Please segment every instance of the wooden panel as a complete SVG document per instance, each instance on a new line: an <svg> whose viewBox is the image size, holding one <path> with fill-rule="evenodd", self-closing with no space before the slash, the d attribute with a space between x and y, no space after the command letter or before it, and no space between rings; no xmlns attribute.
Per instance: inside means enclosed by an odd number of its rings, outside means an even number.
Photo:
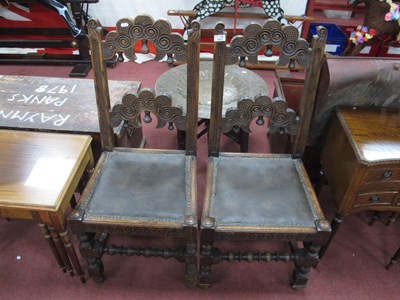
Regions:
<svg viewBox="0 0 400 300"><path fill-rule="evenodd" d="M400 170L397 165L396 167L393 166L388 165L381 168L375 169L370 169L366 175L365 182L380 181L384 181L382 182L389 181L400 181Z"/></svg>
<svg viewBox="0 0 400 300"><path fill-rule="evenodd" d="M376 193L371 193L361 194L357 195L357 196L354 202L354 207L372 206L386 205L387 206L392 204L393 200L398 194L397 192L380 192ZM374 208L370 207L370 210Z"/></svg>
<svg viewBox="0 0 400 300"><path fill-rule="evenodd" d="M344 133L341 125L337 118L334 118L327 135L325 144L321 153L321 160L329 186L330 186L338 209L348 206L343 200L344 199L349 188L354 181L356 181L359 171L359 167L357 163L356 157Z"/></svg>

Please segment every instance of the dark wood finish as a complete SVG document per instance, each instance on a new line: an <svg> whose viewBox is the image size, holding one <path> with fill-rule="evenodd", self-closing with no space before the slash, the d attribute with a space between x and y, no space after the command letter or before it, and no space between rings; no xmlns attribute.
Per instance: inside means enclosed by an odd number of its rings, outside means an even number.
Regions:
<svg viewBox="0 0 400 300"><path fill-rule="evenodd" d="M97 113L95 101L95 94L92 80L80 79L25 76L0 76L1 89L0 94L0 128L7 129L23 129L65 133L90 134L93 138L92 144L96 160L100 157L101 149ZM141 128L137 128L129 134L125 128L120 127L113 130L118 146L144 147L144 139ZM114 105L127 91L137 92L140 86L140 82L120 81L109 81L111 101Z"/></svg>
<svg viewBox="0 0 400 300"><path fill-rule="evenodd" d="M208 140L208 156L219 156L220 138L220 133L222 130L222 118L223 96L223 92L225 73L226 49L226 35L224 31L224 25L220 23L215 27L214 49L213 64L212 87L211 97L212 103L211 103L210 126Z"/></svg>
<svg viewBox="0 0 400 300"><path fill-rule="evenodd" d="M58 264L63 271L80 276L82 282L85 282L85 278L66 227L66 213L70 200L86 170L92 170L94 163L90 146L91 136L81 135L55 134L24 131L0 130L0 155L2 159L0 163L0 218L31 220L40 223L41 230Z"/></svg>
<svg viewBox="0 0 400 300"><path fill-rule="evenodd" d="M239 18L257 19L261 20L270 18L271 17L264 13L251 13L243 11L239 11L238 13L232 12L227 12L222 11L212 14L207 17L226 18ZM190 23L198 12L191 10L168 10L167 14L170 16L188 17L188 22ZM280 66L273 63L266 62L254 64L250 63L247 64L247 68L252 69L287 69L287 66ZM312 21L313 19L306 16L299 16L285 15L284 18L288 21L292 23L298 21ZM201 42L201 47L202 51L212 51L214 46L212 42ZM237 33L241 33L244 31L242 29L233 29L226 29L228 38L231 37ZM202 37L211 37L215 34L212 29L202 29ZM296 68L297 70L301 70L301 68Z"/></svg>
<svg viewBox="0 0 400 300"><path fill-rule="evenodd" d="M321 156L321 161L325 175L331 188L337 209L337 214L332 224L332 230L336 233L345 215L368 210L400 212L400 112L396 110L354 108L350 107L342 107L337 110L326 139ZM334 236L333 233L327 244L321 251L321 257L325 253Z"/></svg>
<svg viewBox="0 0 400 300"><path fill-rule="evenodd" d="M88 24L91 47L98 116L103 152L89 181L82 195L82 200L73 211L69 219L72 230L77 234L80 241L80 252L87 262L89 275L97 282L104 281L104 267L101 259L104 254L123 254L130 256L173 258L185 264L185 281L188 287L197 287L197 217L196 154L200 47L199 49L200 24L193 21L187 44L181 35L171 32L171 25L165 20L153 20L149 15L139 15L135 19L125 18L118 21L116 25L116 31L109 32L103 39L103 29L98 21L92 18ZM147 52L147 42L151 42L156 48L156 60L160 60L167 55L170 62L176 59L187 63L187 114L183 115L182 109L172 106L172 99L166 95L156 95L152 89L145 88L139 91L128 91L117 104L111 106L107 74L106 61L122 54L132 61L136 58L132 45L142 40L142 52ZM116 147L112 129L121 125L129 132L141 126L140 114L144 114L143 121L150 123L154 116L157 120L157 128L168 126L169 130L175 128L186 131L186 151L173 150L135 149ZM158 238L177 238L181 241L176 249L158 249L147 247L116 246L107 244L107 234L122 234Z"/></svg>
<svg viewBox="0 0 400 300"><path fill-rule="evenodd" d="M209 139L209 154L200 238L200 265L199 282L201 288L209 288L212 283L212 265L224 261L234 262L277 261L293 262L295 266L292 276L292 287L296 289L305 288L308 280L308 273L318 259L318 251L328 238L330 231L330 226L323 214L306 172L300 159L304 146L303 140L307 135L312 114L305 111L313 106L327 34L325 28L318 28L319 36L314 40L312 50L304 39L299 39L298 30L293 26L283 27L276 20L268 20L265 25L253 24L244 29L244 35L234 37L228 47L226 43L224 27L220 22L216 27L214 58L212 104ZM308 69L299 115L289 108L284 99L276 98L272 101L267 95L256 96L255 99L244 99L238 102L237 108L227 111L224 119L221 112L224 71L225 65L236 63L239 59L242 66L246 58L253 63L257 63L257 56L261 49L266 47L266 54L270 52L273 43L281 47L279 65L288 64L293 67L296 63ZM278 131L292 135L295 142L293 155L284 154L226 153L219 152L219 143L220 135L235 128L248 132L250 123L255 117L259 125L264 123L264 118L268 119L271 132ZM222 251L213 244L219 240L258 241L275 240L289 242L289 252L254 252ZM302 242L304 247L297 247L297 242ZM289 45L297 45L298 49L292 49ZM278 39L272 42L272 35Z"/></svg>

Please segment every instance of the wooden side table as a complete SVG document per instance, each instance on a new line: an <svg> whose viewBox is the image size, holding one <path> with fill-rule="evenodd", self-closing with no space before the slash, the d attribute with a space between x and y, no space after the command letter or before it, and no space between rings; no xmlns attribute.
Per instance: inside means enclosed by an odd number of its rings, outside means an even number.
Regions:
<svg viewBox="0 0 400 300"><path fill-rule="evenodd" d="M81 179L86 170L92 170L94 166L93 156L90 145L92 137L85 135L59 134L27 131L0 130L0 217L12 219L22 219L35 221L39 223L42 231L61 269L73 275L75 273L80 276L82 282L85 282L84 275L66 227L66 210Z"/></svg>
<svg viewBox="0 0 400 300"><path fill-rule="evenodd" d="M400 211L400 110L395 110L350 108L352 107L342 107L337 109L321 154L321 161L325 175L332 192L337 208L336 215L332 223L332 233L328 242L320 251L321 258L324 254L342 222L344 216L354 213L368 210L379 211Z"/></svg>

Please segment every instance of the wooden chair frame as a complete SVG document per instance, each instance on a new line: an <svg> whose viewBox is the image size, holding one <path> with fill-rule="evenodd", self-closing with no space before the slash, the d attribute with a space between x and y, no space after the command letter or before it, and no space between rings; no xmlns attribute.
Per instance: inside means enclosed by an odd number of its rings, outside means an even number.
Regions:
<svg viewBox="0 0 400 300"><path fill-rule="evenodd" d="M171 24L164 20L153 20L149 15L139 15L135 19L123 18L117 22L116 31L109 32L103 41L103 29L98 21L93 19L88 22L89 40L91 46L95 88L103 153L82 195L82 200L71 214L69 221L72 231L77 234L80 241L80 252L87 262L89 274L96 282L104 281L104 268L101 259L104 254L120 254L150 257L174 258L186 265L185 281L188 287L197 287L197 239L198 225L197 218L196 155L200 49L199 45L200 27L199 22L193 22L186 44L181 35L171 32ZM185 117L180 107L171 107L171 98L167 95L157 95L150 89L143 89L138 93L127 92L120 103L111 108L107 77L106 61L122 53L132 61L136 58L133 47L138 40L142 40L142 51L146 52L147 41L153 42L157 52L154 60L159 60L167 55L169 60L177 60L188 63L187 88L187 112ZM114 147L113 128L122 124L130 131L141 126L140 114L145 113L144 122L151 122L151 114L155 115L158 121L157 127L161 128L168 124L186 131L186 151L172 150L130 149ZM163 165L177 159L178 172L183 179L180 194L167 197L162 193L172 193L169 189L158 195L153 195L152 186L162 185L141 169L136 175L134 168L144 159L153 164L147 167L163 170ZM176 237L184 240L183 244L175 249L157 249L149 247L131 247L106 245L106 236L114 233L153 237ZM136 191L128 184L115 183L123 191L106 199L107 195L105 187L113 190L118 188L108 183L116 176L106 175L113 165L115 174L122 173L122 182L128 177L136 176L137 180L145 182L144 186L140 185ZM141 194L147 187L151 195L145 206L131 208L138 196L130 196L138 194L142 197L149 197ZM178 201L184 213L170 212L169 203L165 203L166 199ZM121 215L113 215L116 208L124 204L126 208ZM110 163L121 156L122 166L118 168ZM98 205L108 201L114 201L112 206ZM156 172L154 177L163 180ZM153 215L152 207L158 213ZM183 199L175 200L182 194ZM167 187L169 178L165 180ZM169 212L164 213L163 208Z"/></svg>
<svg viewBox="0 0 400 300"><path fill-rule="evenodd" d="M329 222L325 219L305 170L300 159L304 151L312 114L327 34L326 28L318 28L318 37L314 38L311 50L307 41L300 38L297 28L290 26L283 26L274 20L268 20L264 26L252 24L245 28L243 35L234 37L228 47L226 43L224 27L222 23L218 24L215 31L217 41L214 45L214 62L212 92L212 103L209 138L209 156L206 187L201 224L199 286L207 289L212 285L211 274L212 265L224 261L232 262L241 261L251 262L258 261L270 262L275 261L294 262L295 266L293 273L293 288L297 289L306 287L309 269L317 262L319 249L328 239L330 232ZM248 175L251 170L246 167L246 160L256 159L261 161L288 160L294 163L297 175L302 183L302 192L308 195L308 204L313 211L314 220L310 226L285 225L285 226L270 224L264 219L258 223L250 219L237 219L240 213L231 218L221 211L217 212L218 195L226 195L230 193L220 193L227 176L232 175L228 173L230 165L239 165L240 161L245 161L240 165ZM222 116L222 106L224 74L225 65L236 63L239 59L239 64L244 66L247 58L250 63L257 63L258 55L262 48L266 46L265 55L271 55L272 45L280 48L280 58L277 64L295 67L296 63L303 67L308 68L300 107L297 113L289 108L283 99L276 98L272 99L264 95L251 99L243 99L238 102L237 108L226 112L224 120ZM292 135L293 141L292 155L266 154L220 153L219 146L221 133L237 128L249 133L249 123L256 117L259 125L263 124L265 117L269 119L271 132L278 132ZM223 252L214 246L214 240L264 241L269 240L289 241L290 253L274 252ZM242 204L240 209L247 210L247 199L238 199ZM267 176L278 176L274 174L266 174L265 178L259 178L261 184L268 181ZM232 200L227 198L222 207L229 207ZM304 248L297 247L298 241L303 242ZM255 191L245 190L248 196ZM242 182L234 179L244 189ZM279 185L284 193L285 185ZM232 176L240 177L240 173ZM284 184L286 178L281 178ZM280 201L287 201L283 197ZM227 218L232 223L226 222ZM263 199L264 193L259 199Z"/></svg>

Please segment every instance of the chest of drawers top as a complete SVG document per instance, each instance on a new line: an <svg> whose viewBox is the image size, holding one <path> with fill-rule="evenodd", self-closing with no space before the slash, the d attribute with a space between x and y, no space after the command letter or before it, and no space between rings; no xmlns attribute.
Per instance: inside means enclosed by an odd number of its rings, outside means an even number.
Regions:
<svg viewBox="0 0 400 300"><path fill-rule="evenodd" d="M370 109L363 109L359 108L355 109L350 107L342 107L336 110L338 118L360 164L364 164L368 165L391 161L396 162L400 162L400 110Z"/></svg>

